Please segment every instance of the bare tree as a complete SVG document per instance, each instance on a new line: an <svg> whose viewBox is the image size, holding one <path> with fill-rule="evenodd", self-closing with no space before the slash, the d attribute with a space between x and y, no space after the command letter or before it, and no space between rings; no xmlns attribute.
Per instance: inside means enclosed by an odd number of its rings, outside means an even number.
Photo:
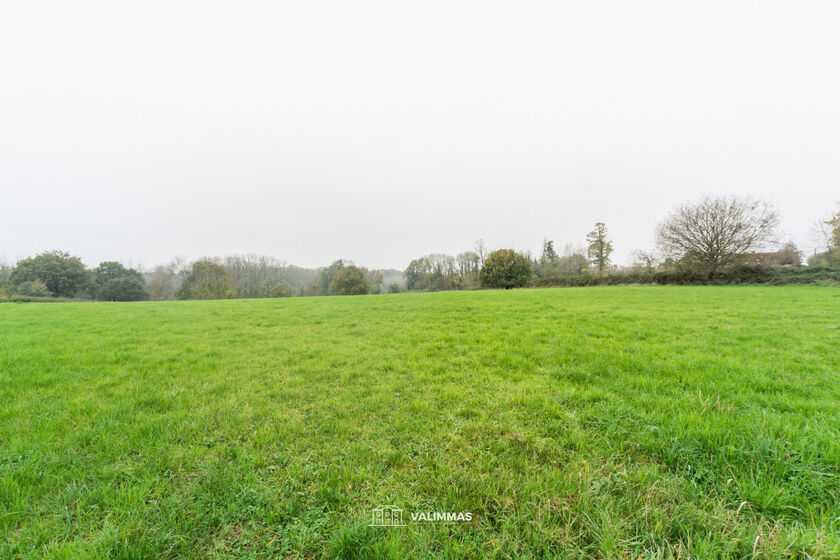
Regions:
<svg viewBox="0 0 840 560"><path fill-rule="evenodd" d="M485 243L483 239L480 239L475 242L475 252L479 257L482 268L483 266L488 252Z"/></svg>
<svg viewBox="0 0 840 560"><path fill-rule="evenodd" d="M182 280L176 272L174 262L166 265L159 265L150 271L147 271L143 273L147 290L151 300L156 301L169 300L174 299L177 290Z"/></svg>
<svg viewBox="0 0 840 560"><path fill-rule="evenodd" d="M455 257L458 265L458 271L461 278L462 287L467 288L475 287L477 283L481 265L481 258L477 253L470 251L460 253Z"/></svg>
<svg viewBox="0 0 840 560"><path fill-rule="evenodd" d="M830 229L831 234L830 237L830 243L832 248L840 247L840 211L837 211L833 216L826 220L826 224Z"/></svg>
<svg viewBox="0 0 840 560"><path fill-rule="evenodd" d="M811 236L815 242L819 245L821 250L828 251L832 250L833 238L833 230L828 220L819 220L813 224L811 231Z"/></svg>
<svg viewBox="0 0 840 560"><path fill-rule="evenodd" d="M748 253L760 250L777 239L779 220L777 212L767 203L739 198L715 198L707 197L696 203L683 205L670 214L657 230L658 245L664 255L693 265L711 277L725 267L739 261Z"/></svg>
<svg viewBox="0 0 840 560"><path fill-rule="evenodd" d="M171 264L173 270L178 279L179 283L186 279L189 275L192 269L191 264L185 256L179 255L175 256Z"/></svg>
<svg viewBox="0 0 840 560"><path fill-rule="evenodd" d="M232 281L238 298L270 297L274 286L284 282L288 283L286 275L287 262L272 257L250 254L236 255L225 257L221 262Z"/></svg>
<svg viewBox="0 0 840 560"><path fill-rule="evenodd" d="M365 273L366 280L369 286L369 293L374 294L378 294L382 292L384 277L380 270L368 269L362 269Z"/></svg>
<svg viewBox="0 0 840 560"><path fill-rule="evenodd" d="M635 267L648 273L652 273L656 268L658 263L658 259L655 253L648 250L636 250L633 255L634 257L634 267Z"/></svg>

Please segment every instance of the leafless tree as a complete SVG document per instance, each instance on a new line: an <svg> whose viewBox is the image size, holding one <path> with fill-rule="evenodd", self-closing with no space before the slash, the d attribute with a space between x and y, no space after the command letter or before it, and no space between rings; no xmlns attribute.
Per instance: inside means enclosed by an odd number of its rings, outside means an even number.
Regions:
<svg viewBox="0 0 840 560"><path fill-rule="evenodd" d="M826 221L827 225L831 228L831 242L832 248L840 247L840 210L838 210L833 216Z"/></svg>
<svg viewBox="0 0 840 560"><path fill-rule="evenodd" d="M812 225L811 236L816 243L822 250L829 251L832 249L833 235L833 230L828 221L826 220L819 220Z"/></svg>
<svg viewBox="0 0 840 560"><path fill-rule="evenodd" d="M232 281L238 297L246 298L261 297L269 297L274 286L283 282L287 283L286 271L287 265L285 261L271 257L251 254L235 255L226 257L220 261Z"/></svg>
<svg viewBox="0 0 840 560"><path fill-rule="evenodd" d="M645 250L637 250L633 252L634 260L634 267L649 273L653 273L656 268L658 263L658 259L656 255L653 251Z"/></svg>
<svg viewBox="0 0 840 560"><path fill-rule="evenodd" d="M475 242L475 249L474 247L475 252L479 257L482 268L484 265L485 259L488 253L484 239L480 239Z"/></svg>
<svg viewBox="0 0 840 560"><path fill-rule="evenodd" d="M192 268L191 264L185 256L179 255L180 256L175 256L171 264L173 270L178 279L179 283L183 281L189 275Z"/></svg>
<svg viewBox="0 0 840 560"><path fill-rule="evenodd" d="M380 270L370 269L362 269L365 273L366 280L369 286L369 293L374 294L378 294L382 292L384 277Z"/></svg>
<svg viewBox="0 0 840 560"><path fill-rule="evenodd" d="M173 263L165 265L158 265L153 269L143 273L147 289L151 300L155 301L168 300L174 299L177 290L182 280L176 272L176 265Z"/></svg>
<svg viewBox="0 0 840 560"><path fill-rule="evenodd" d="M467 251L461 253L456 256L456 260L458 265L458 269L461 279L464 288L473 288L477 283L481 265L481 257L475 252Z"/></svg>
<svg viewBox="0 0 840 560"><path fill-rule="evenodd" d="M564 245L562 256L559 257L556 267L558 272L561 276L573 276L581 274L585 268L587 268L589 263L586 254L586 250L581 246L576 246L570 243Z"/></svg>
<svg viewBox="0 0 840 560"><path fill-rule="evenodd" d="M761 250L776 240L779 224L778 214L772 206L763 202L739 198L715 198L707 197L696 203L683 205L670 214L658 228L657 239L660 250L664 255L694 266L711 277L725 267L739 261L748 253Z"/></svg>

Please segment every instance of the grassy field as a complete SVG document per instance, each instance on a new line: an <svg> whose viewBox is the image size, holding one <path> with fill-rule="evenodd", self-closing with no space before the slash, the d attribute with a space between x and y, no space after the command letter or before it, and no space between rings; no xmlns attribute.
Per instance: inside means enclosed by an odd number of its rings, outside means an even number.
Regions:
<svg viewBox="0 0 840 560"><path fill-rule="evenodd" d="M0 304L0 558L640 558L840 558L840 288L805 287L618 287L199 302ZM403 509L405 527L369 527L372 507L391 503ZM410 520L411 512L472 512L471 522L429 524Z"/></svg>

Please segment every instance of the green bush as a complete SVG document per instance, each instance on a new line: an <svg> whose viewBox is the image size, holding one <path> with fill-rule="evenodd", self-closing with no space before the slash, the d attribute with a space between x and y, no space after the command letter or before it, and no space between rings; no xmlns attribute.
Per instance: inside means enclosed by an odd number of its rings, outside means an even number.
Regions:
<svg viewBox="0 0 840 560"><path fill-rule="evenodd" d="M37 279L35 280L22 282L16 286L15 295L38 297L50 297L53 295L49 290L44 282Z"/></svg>
<svg viewBox="0 0 840 560"><path fill-rule="evenodd" d="M640 272L615 272L604 275L584 273L586 274L563 276L556 276L537 280L535 285L544 287L551 286L582 287L588 286L609 285L636 284L650 284L654 282L654 275L650 273Z"/></svg>
<svg viewBox="0 0 840 560"><path fill-rule="evenodd" d="M9 280L13 287L12 292L19 293L19 286L26 282L42 281L51 294L58 297L74 297L90 288L92 281L92 276L78 257L74 257L68 253L59 251L52 251L40 254L35 257L25 259L19 262L12 271Z"/></svg>
<svg viewBox="0 0 840 560"><path fill-rule="evenodd" d="M532 275L532 265L530 259L511 249L503 249L492 252L487 258L479 273L480 286L485 287L509 289L526 285Z"/></svg>
<svg viewBox="0 0 840 560"><path fill-rule="evenodd" d="M337 295L362 295L370 293L370 286L364 270L355 266L351 265L342 268L337 271L330 285L330 293Z"/></svg>
<svg viewBox="0 0 840 560"><path fill-rule="evenodd" d="M284 282L277 282L269 291L269 297L274 298L291 297L295 295L296 291L292 286Z"/></svg>
<svg viewBox="0 0 840 560"><path fill-rule="evenodd" d="M825 252L812 255L808 260L809 267L829 268L840 269L840 248L835 248Z"/></svg>
<svg viewBox="0 0 840 560"><path fill-rule="evenodd" d="M99 287L97 294L97 298L101 301L144 301L149 299L149 295L145 288L143 283L128 277L122 277L109 280Z"/></svg>
<svg viewBox="0 0 840 560"><path fill-rule="evenodd" d="M840 282L840 269L828 267L801 267L795 268L784 269L778 272L769 283L778 285L787 284L833 283Z"/></svg>
<svg viewBox="0 0 840 560"><path fill-rule="evenodd" d="M96 287L96 298L102 301L141 301L149 299L149 295L145 288L145 282L142 276L134 269L127 269L121 264L117 262L102 262L94 271L94 280Z"/></svg>

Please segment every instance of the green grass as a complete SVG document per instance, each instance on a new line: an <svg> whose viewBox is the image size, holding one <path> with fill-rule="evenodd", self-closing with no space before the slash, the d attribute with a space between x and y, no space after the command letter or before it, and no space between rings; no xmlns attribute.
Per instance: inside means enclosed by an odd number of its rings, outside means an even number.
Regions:
<svg viewBox="0 0 840 560"><path fill-rule="evenodd" d="M840 288L796 285L792 287L635 287L531 290L208 302L8 304L0 305L0 557L7 558L721 558L840 558ZM470 511L475 519L466 524L422 524L409 521L409 511ZM405 528L368 527L371 507L393 503L404 509Z"/></svg>

